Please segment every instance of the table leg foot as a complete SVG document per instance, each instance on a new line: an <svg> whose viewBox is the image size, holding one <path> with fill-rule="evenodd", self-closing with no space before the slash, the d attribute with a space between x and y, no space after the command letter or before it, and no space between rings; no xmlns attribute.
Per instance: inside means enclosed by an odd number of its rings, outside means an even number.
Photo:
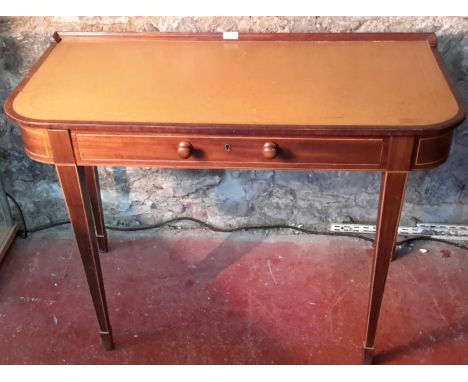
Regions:
<svg viewBox="0 0 468 382"><path fill-rule="evenodd" d="M102 343L103 346L105 350L113 350L114 348L114 343L112 333L111 331L107 332L100 331L99 333L101 337Z"/></svg>
<svg viewBox="0 0 468 382"><path fill-rule="evenodd" d="M107 236L101 236L97 236L97 237L99 252L102 253L107 253L108 251L108 245Z"/></svg>
<svg viewBox="0 0 468 382"><path fill-rule="evenodd" d="M373 359L375 351L375 348L373 347L367 347L364 345L363 344L362 363L362 364L366 365L370 365L373 363Z"/></svg>

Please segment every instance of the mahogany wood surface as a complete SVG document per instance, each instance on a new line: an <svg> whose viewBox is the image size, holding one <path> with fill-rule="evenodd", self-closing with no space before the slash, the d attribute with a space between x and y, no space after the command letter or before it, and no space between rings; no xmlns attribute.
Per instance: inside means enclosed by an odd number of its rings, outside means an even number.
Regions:
<svg viewBox="0 0 468 382"><path fill-rule="evenodd" d="M107 128L93 134L88 131L71 133L77 162L84 165L94 164L116 166L172 167L177 168L255 168L316 169L341 169L365 171L372 171L385 165L385 152L389 137L373 135L358 138L352 134L342 134L344 138L336 139L336 134L305 139L297 137L286 139L286 142L295 142L296 146L303 147L298 151L308 158L318 157L320 152L307 152L320 146L323 154L329 153L327 162L322 154L322 162L310 160L306 163L298 162L296 152L288 157L285 153L275 162L265 161L265 157L258 163L258 144L255 149L249 145L240 146L243 153L247 150L256 157L256 163L247 162L244 157L238 155L239 146L234 146L234 154L225 150L227 143L233 149L232 142L261 141L252 137L237 135L215 137L211 135L167 135L134 132L126 134L112 132ZM452 140L453 130L434 135L421 137L415 135L417 142L411 169L426 169L441 165L448 157ZM20 127L26 153L30 158L43 163L53 163L52 151L46 128ZM194 138L201 141L197 154L188 161L178 155L178 144ZM215 150L217 160L205 160L200 160L201 146L211 158ZM283 137L265 136L262 141L274 143L273 138L281 141ZM381 159L377 159L378 142L382 142L383 146ZM354 147L342 149L342 142L352 143ZM360 150L371 147L370 152ZM155 151L156 145L163 151ZM339 158L339 163L331 159ZM282 148L276 147L277 152ZM115 155L118 148L119 154Z"/></svg>
<svg viewBox="0 0 468 382"><path fill-rule="evenodd" d="M39 162L55 164L82 259L105 348L111 349L113 344L98 251L106 251L108 246L104 223L97 170L97 165L173 168L261 169L378 171L382 173L380 199L366 334L363 346L363 363L372 363L379 314L390 262L393 254L409 171L436 167L448 159L454 128L465 119L465 109L437 51L437 39L433 33L279 34L240 33L238 41L224 41L222 34L158 33L62 33L54 33L51 45L7 100L4 110L10 119L19 124L27 155Z"/></svg>
<svg viewBox="0 0 468 382"><path fill-rule="evenodd" d="M404 200L404 194L410 166L410 161L413 149L414 139L410 137L393 137L390 142L388 156L391 170L385 171L382 175L376 237L374 245L375 250L370 293L366 335L363 347L363 363L367 364L372 362L377 325L389 266L394 254L399 222Z"/></svg>
<svg viewBox="0 0 468 382"><path fill-rule="evenodd" d="M239 41L295 41L299 40L304 41L427 41L432 47L437 47L437 39L435 33L413 32L408 32L400 33L396 32L380 33L294 33L239 33ZM64 36L114 36L122 38L132 37L132 38L144 36L142 37L153 39L178 39L195 41L204 40L223 40L223 33L215 32L205 33L161 32L74 32L62 31L54 33L51 40L59 43Z"/></svg>
<svg viewBox="0 0 468 382"><path fill-rule="evenodd" d="M100 189L98 171L96 166L85 166L84 170L88 187L90 199L95 226L95 232L97 239L100 252L108 252L108 242L104 218L100 193Z"/></svg>
<svg viewBox="0 0 468 382"><path fill-rule="evenodd" d="M385 139L381 138L337 138L333 137L313 138L265 138L229 136L224 137L208 136L167 136L147 134L107 134L79 133L71 132L77 164L86 165L96 163L114 165L173 167L234 168L286 168L325 168L374 169L383 168L385 163L384 153L386 149ZM275 145L275 155L265 157L265 146L269 143ZM228 144L229 150L225 150ZM272 149L268 146L267 151Z"/></svg>
<svg viewBox="0 0 468 382"><path fill-rule="evenodd" d="M73 152L68 131L64 130L50 130L49 136L54 152L54 158L59 179L64 195L71 222L75 235L98 321L103 345L108 350L113 349L113 340L104 288L95 229L95 225L87 181L84 167L77 166L74 162Z"/></svg>
<svg viewBox="0 0 468 382"><path fill-rule="evenodd" d="M30 158L43 163L53 163L52 150L47 133L47 129L33 128L24 127L20 126L20 131L22 136L24 147L26 153Z"/></svg>

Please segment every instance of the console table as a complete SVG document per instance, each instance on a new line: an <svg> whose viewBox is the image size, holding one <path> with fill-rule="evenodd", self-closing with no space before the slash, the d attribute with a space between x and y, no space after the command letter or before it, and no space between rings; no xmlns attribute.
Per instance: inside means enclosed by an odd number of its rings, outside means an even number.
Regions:
<svg viewBox="0 0 468 382"><path fill-rule="evenodd" d="M50 46L7 100L4 109L9 118L19 125L27 155L37 161L55 165L62 188L89 286L100 329L99 333L106 350L114 347L98 252L108 251L96 166L144 166L163 168L184 168L378 171L382 173L380 198L366 332L363 347L363 363L372 363L377 324L389 265L393 254L409 171L436 167L445 161L449 154L453 131L465 118L465 109L445 69L437 48L437 39L433 33L280 34L100 33L62 33L54 33Z"/></svg>

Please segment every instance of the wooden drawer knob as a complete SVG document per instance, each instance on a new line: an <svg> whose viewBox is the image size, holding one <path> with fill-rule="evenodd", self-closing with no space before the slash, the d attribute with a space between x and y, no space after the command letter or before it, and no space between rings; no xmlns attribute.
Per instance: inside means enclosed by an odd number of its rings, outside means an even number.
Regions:
<svg viewBox="0 0 468 382"><path fill-rule="evenodd" d="M192 154L193 148L190 142L180 142L178 145L177 153L180 158L185 159L189 158Z"/></svg>
<svg viewBox="0 0 468 382"><path fill-rule="evenodd" d="M274 159L277 155L277 153L278 149L276 144L272 142L266 142L263 147L263 155L265 159Z"/></svg>

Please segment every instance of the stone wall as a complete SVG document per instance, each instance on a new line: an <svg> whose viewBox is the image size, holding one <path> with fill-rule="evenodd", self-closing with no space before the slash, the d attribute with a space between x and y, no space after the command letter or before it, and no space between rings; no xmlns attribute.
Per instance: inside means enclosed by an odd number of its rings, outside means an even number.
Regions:
<svg viewBox="0 0 468 382"><path fill-rule="evenodd" d="M107 224L133 225L152 223L182 215L196 217L217 225L234 226L241 224L276 223L302 224L306 226L317 226L332 222L352 222L373 223L376 218L380 174L334 172L234 171L163 170L107 167L99 169ZM1 104L47 46L51 35L55 30L86 31L158 31L197 32L207 31L274 32L359 32L435 31L439 39L439 48L464 100L468 102L468 18L456 17L355 17L71 17L22 17L0 19L0 100ZM417 222L444 222L468 224L468 129L466 123L456 131L451 157L446 164L434 170L411 174L403 215L402 223L411 225ZM29 225L33 226L63 219L67 216L62 194L53 167L34 162L25 156L18 128L12 124L0 112L0 170L6 189L14 195L23 208Z"/></svg>

